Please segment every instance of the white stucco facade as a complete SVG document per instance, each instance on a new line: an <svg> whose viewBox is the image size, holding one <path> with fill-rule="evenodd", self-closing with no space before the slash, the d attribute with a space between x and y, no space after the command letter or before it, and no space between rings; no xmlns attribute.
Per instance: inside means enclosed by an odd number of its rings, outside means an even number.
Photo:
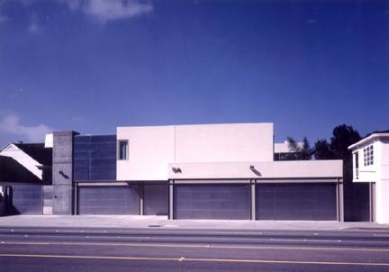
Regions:
<svg viewBox="0 0 389 272"><path fill-rule="evenodd" d="M327 161L274 161L274 153L275 149L273 127L273 123L251 123L245 124L186 125L145 127L117 127L117 141L128 141L128 159L117 161L117 180L122 181L155 181L179 179L277 179L342 178L342 162L337 160Z"/></svg>
<svg viewBox="0 0 389 272"><path fill-rule="evenodd" d="M375 220L379 223L389 223L389 133L375 133L366 138L365 138L349 147L352 151L353 155L353 182L368 182L373 183L375 188L374 193L373 205L375 213Z"/></svg>
<svg viewBox="0 0 389 272"><path fill-rule="evenodd" d="M167 180L168 174L167 164L175 161L175 126L159 126L157 127L117 127L117 137L118 141L124 140L128 140L128 158L125 160L117 160L117 180L121 181L126 180L132 181L149 180Z"/></svg>
<svg viewBox="0 0 389 272"><path fill-rule="evenodd" d="M128 158L125 160L117 160L117 180L169 180L169 165L173 163L220 163L253 161L264 162L273 160L273 125L269 123L263 124L231 124L164 126L146 127L117 127L117 137L118 141L124 140L128 142Z"/></svg>

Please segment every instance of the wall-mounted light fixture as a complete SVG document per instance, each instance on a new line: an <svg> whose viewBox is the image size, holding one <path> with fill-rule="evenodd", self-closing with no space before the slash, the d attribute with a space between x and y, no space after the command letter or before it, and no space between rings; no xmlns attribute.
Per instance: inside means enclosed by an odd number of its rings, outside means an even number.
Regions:
<svg viewBox="0 0 389 272"><path fill-rule="evenodd" d="M66 179L69 179L69 176L65 174L61 169L59 172L60 175Z"/></svg>
<svg viewBox="0 0 389 272"><path fill-rule="evenodd" d="M175 173L182 173L182 172L181 168L177 167L172 167L172 171Z"/></svg>
<svg viewBox="0 0 389 272"><path fill-rule="evenodd" d="M258 176L262 176L260 172L256 169L254 165L250 165L250 169L254 174Z"/></svg>

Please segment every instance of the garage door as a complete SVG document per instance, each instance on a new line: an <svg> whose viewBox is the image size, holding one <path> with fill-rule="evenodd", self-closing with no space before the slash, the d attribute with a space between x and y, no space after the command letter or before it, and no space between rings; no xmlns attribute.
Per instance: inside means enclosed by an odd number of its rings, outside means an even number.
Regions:
<svg viewBox="0 0 389 272"><path fill-rule="evenodd" d="M177 219L250 219L250 194L249 185L243 184L179 184L174 186L174 218Z"/></svg>
<svg viewBox="0 0 389 272"><path fill-rule="evenodd" d="M336 188L336 184L330 183L322 183L320 184L310 183L304 184L256 184L256 218L259 220L337 220Z"/></svg>
<svg viewBox="0 0 389 272"><path fill-rule="evenodd" d="M169 189L167 184L148 184L144 186L144 215L163 215L167 216L169 209Z"/></svg>
<svg viewBox="0 0 389 272"><path fill-rule="evenodd" d="M131 214L135 215L139 214L139 186L101 186L97 187L93 186L86 186L84 187L78 187L78 214Z"/></svg>
<svg viewBox="0 0 389 272"><path fill-rule="evenodd" d="M9 214L42 214L43 209L42 190L42 186L33 184L17 184L6 187L6 213Z"/></svg>

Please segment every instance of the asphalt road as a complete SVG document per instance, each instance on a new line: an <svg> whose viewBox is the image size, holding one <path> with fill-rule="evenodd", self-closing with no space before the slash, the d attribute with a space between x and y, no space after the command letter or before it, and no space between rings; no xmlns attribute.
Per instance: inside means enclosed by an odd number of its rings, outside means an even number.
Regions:
<svg viewBox="0 0 389 272"><path fill-rule="evenodd" d="M307 272L318 271L322 272L331 271L389 271L389 233L385 231L332 231L318 232L290 231L226 231L150 229L114 230L94 229L0 228L0 271L68 271L170 271L291 271Z"/></svg>

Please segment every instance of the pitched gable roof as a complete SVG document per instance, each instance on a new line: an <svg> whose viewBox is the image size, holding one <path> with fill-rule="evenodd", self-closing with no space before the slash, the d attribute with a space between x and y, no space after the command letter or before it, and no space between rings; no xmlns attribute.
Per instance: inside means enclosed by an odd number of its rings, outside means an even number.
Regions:
<svg viewBox="0 0 389 272"><path fill-rule="evenodd" d="M22 165L17 162L17 161L10 157L0 156L0 181L3 182L25 182L29 183L33 182L41 182L39 178L29 171Z"/></svg>
<svg viewBox="0 0 389 272"><path fill-rule="evenodd" d="M17 144L13 144L23 151L32 158L34 159L41 164L50 166L52 163L52 149L46 148L45 147L43 143L15 143Z"/></svg>

